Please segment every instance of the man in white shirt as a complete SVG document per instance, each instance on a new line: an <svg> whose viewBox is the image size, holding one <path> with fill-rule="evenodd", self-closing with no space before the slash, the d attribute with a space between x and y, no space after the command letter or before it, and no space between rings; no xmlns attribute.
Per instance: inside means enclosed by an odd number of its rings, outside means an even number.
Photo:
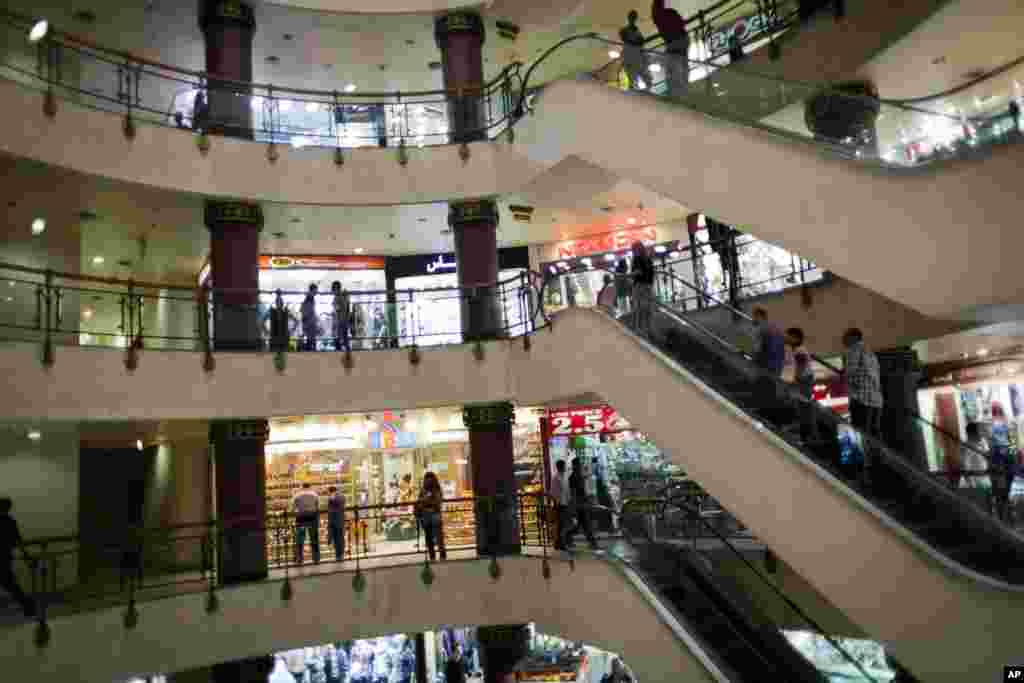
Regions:
<svg viewBox="0 0 1024 683"><path fill-rule="evenodd" d="M303 561L303 547L307 533L309 535L313 561L318 564L320 560L319 535L319 497L312 489L310 483L305 483L302 488L293 498L292 502L296 523L296 543L295 547L296 563L301 565Z"/></svg>
<svg viewBox="0 0 1024 683"><path fill-rule="evenodd" d="M556 530L555 549L564 549L564 536L569 526L571 498L571 492L568 481L568 475L566 471L566 464L564 460L557 460L556 465L556 473L551 482L551 495L557 506Z"/></svg>

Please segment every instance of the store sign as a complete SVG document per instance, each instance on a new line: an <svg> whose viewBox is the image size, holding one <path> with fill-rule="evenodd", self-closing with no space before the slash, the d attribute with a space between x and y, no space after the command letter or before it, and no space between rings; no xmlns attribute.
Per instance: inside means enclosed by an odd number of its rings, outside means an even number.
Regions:
<svg viewBox="0 0 1024 683"><path fill-rule="evenodd" d="M426 271L430 274L447 271L456 271L456 263L454 257L452 257L451 261L445 261L445 255L441 254L435 259L426 265Z"/></svg>
<svg viewBox="0 0 1024 683"><path fill-rule="evenodd" d="M567 409L549 411L550 428L552 436L562 436L588 434L616 431L628 428L628 423L612 408L608 406Z"/></svg>
<svg viewBox="0 0 1024 683"><path fill-rule="evenodd" d="M568 242L560 243L557 248L558 258L563 259L610 251L617 251L629 248L635 241L648 242L653 242L657 240L656 228L652 226L624 230Z"/></svg>
<svg viewBox="0 0 1024 683"><path fill-rule="evenodd" d="M371 256L339 255L305 256L284 256L262 255L259 258L259 269L311 269L334 270L381 270L385 268L385 257Z"/></svg>
<svg viewBox="0 0 1024 683"><path fill-rule="evenodd" d="M707 46L712 55L716 56L729 51L730 37L734 36L741 45L761 33L768 32L776 21L772 13L757 13L749 16L742 17L720 29L709 32L707 39Z"/></svg>

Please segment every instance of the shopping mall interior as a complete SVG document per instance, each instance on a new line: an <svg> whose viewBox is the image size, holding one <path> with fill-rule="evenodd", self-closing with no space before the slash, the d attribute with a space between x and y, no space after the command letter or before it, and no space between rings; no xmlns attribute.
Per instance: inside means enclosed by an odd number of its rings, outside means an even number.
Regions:
<svg viewBox="0 0 1024 683"><path fill-rule="evenodd" d="M0 370L8 385L0 411L0 661L12 680L156 683L801 682L997 681L1024 675L1016 626L1024 607L1024 289L1018 274L1020 197L1012 182L1023 162L1024 4L1008 0L671 0L636 5L615 0L262 0L0 2L2 228L0 247Z"/></svg>

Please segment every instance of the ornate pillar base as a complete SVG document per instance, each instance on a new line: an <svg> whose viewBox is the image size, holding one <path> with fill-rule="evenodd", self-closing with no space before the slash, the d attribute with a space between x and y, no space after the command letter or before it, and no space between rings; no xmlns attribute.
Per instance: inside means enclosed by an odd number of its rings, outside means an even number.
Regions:
<svg viewBox="0 0 1024 683"><path fill-rule="evenodd" d="M465 341L493 339L508 336L501 290L495 286L499 275L497 245L498 213L496 203L490 199L450 203L449 211L449 225L453 230L459 286L463 288L461 310L462 330ZM508 305L516 304L514 299Z"/></svg>
<svg viewBox="0 0 1024 683"><path fill-rule="evenodd" d="M224 420L211 423L210 437L214 452L216 484L216 515L221 525L218 547L218 575L223 585L266 579L268 572L266 538L265 443L269 435L269 423L265 420Z"/></svg>
<svg viewBox="0 0 1024 683"><path fill-rule="evenodd" d="M465 406L463 412L463 420L469 432L471 469L475 496L485 498L477 503L476 520L477 552L483 556L520 554L521 547L517 489L513 461L514 456L512 428L515 420L514 406L508 402Z"/></svg>
<svg viewBox="0 0 1024 683"><path fill-rule="evenodd" d="M207 200L205 210L205 222L210 231L212 287L212 326L213 346L214 350L259 350L263 347L258 293L259 281L259 236L263 223L263 214L259 205L254 203Z"/></svg>

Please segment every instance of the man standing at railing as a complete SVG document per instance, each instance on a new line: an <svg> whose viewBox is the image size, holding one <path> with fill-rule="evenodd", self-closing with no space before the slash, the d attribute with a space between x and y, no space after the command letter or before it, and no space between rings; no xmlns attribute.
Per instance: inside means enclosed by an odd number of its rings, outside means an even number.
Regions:
<svg viewBox="0 0 1024 683"><path fill-rule="evenodd" d="M690 41L686 28L686 22L676 9L666 7L666 0L654 0L652 6L652 18L665 44L665 51L668 56L666 60L667 79L667 94L678 97L684 95L688 87L689 77L689 62L688 58Z"/></svg>
<svg viewBox="0 0 1024 683"><path fill-rule="evenodd" d="M303 548L307 532L310 540L313 562L318 564L320 560L319 533L319 497L312 489L307 481L293 498L293 507L295 515L296 534L295 557L296 564L303 564Z"/></svg>
<svg viewBox="0 0 1024 683"><path fill-rule="evenodd" d="M622 59L629 81L629 88L635 90L643 90L649 81L648 66L646 54L643 50L644 37L637 26L638 14L637 10L631 10L628 15L627 25L620 30L620 38L623 44Z"/></svg>
<svg viewBox="0 0 1024 683"><path fill-rule="evenodd" d="M13 565L15 549L20 548L27 563L31 565L35 562L27 552L16 521L10 514L13 504L10 498L0 498L0 587L7 591L22 608L26 617L34 617L36 612L34 603L23 591L17 581Z"/></svg>
<svg viewBox="0 0 1024 683"><path fill-rule="evenodd" d="M881 390L880 367L876 355L866 349L862 331L856 328L849 328L843 336L843 345L847 348L844 358L844 370L846 382L848 387L850 418L852 425L863 434L876 438L881 436L881 419L883 404L883 398ZM864 447L865 461L863 467L862 478L867 484L871 465L869 453L873 450L865 440Z"/></svg>

